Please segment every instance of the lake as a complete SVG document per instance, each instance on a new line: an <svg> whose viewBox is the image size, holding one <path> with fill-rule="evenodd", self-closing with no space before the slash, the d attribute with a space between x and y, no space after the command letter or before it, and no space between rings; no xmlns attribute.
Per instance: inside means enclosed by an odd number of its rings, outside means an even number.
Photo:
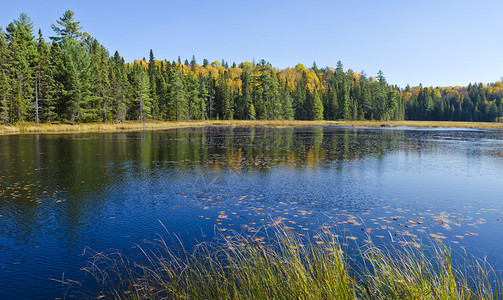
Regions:
<svg viewBox="0 0 503 300"><path fill-rule="evenodd" d="M329 229L339 232L342 241L349 249L370 239L383 244L418 238L440 240L455 252L466 252L479 258L486 258L501 274L503 260L503 130L453 129L303 127L299 128L249 128L208 127L202 128L144 132L0 136L0 299L47 299L90 295L96 287L92 278L81 270L96 252L118 250L133 257L139 253L138 245L148 247L148 242L168 232L177 236L187 247L233 230L248 235L260 234L261 230L281 223L302 235L315 235L317 230ZM70 279L71 285L61 283Z"/></svg>

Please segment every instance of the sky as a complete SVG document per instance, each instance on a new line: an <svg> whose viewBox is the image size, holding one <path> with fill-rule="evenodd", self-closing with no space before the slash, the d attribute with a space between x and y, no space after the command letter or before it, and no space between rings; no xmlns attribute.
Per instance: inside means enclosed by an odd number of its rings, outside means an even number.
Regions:
<svg viewBox="0 0 503 300"><path fill-rule="evenodd" d="M503 0L466 1L462 0L379 0L285 1L266 0L245 1L195 0L173 1L89 0L85 1L63 0L57 1L15 0L0 9L0 27L4 28L24 11L33 20L35 35L40 27L46 39L54 34L50 26L68 9L72 10L83 28L109 50L111 56L117 49L127 62L148 56L151 48L156 59L174 61L179 57L190 60L194 54L199 64L205 58L211 62L224 59L230 63L265 59L275 67L282 69L301 63L310 68L315 61L318 67L335 67L338 61L343 62L344 68L374 76L382 69L388 82L403 87L407 85L440 86L463 86L476 82L489 83L501 80L503 73L503 53L502 22Z"/></svg>

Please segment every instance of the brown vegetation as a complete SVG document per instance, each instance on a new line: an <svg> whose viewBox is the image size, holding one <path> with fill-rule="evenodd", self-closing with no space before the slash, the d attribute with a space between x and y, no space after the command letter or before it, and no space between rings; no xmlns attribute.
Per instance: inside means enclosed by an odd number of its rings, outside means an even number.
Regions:
<svg viewBox="0 0 503 300"><path fill-rule="evenodd" d="M33 123L24 123L24 125L6 126L0 125L0 134L58 133L110 132L171 129L180 128L212 126L253 127L259 126L264 127L288 127L321 126L356 127L427 127L450 128L503 128L503 123L477 122L432 121L326 121L301 121L297 120L293 121L283 120L268 121L252 120L212 120L202 121L159 122L153 121L149 121L143 124L138 122L130 121L123 123L85 123L76 125L64 124L45 124L37 125Z"/></svg>

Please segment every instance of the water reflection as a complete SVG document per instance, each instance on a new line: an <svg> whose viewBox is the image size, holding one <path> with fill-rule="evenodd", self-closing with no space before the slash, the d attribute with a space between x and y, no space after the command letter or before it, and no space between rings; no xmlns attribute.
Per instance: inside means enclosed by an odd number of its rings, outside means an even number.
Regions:
<svg viewBox="0 0 503 300"><path fill-rule="evenodd" d="M301 232L309 228L348 226L348 235L364 240L363 234L372 233L380 239L400 231L406 236L420 234L420 229L436 238L448 237L468 248L498 249L502 246L501 223L503 207L500 201L503 184L503 132L491 130L411 130L320 127L300 128L209 128L127 133L0 136L0 274L1 290L10 296L24 291L21 287L28 282L27 295L43 298L61 296L61 285L47 282L47 278L60 278L63 272L78 278L79 270L86 258L82 253L87 246L97 250L118 248L124 251L163 230L159 220L171 231L181 233L183 239L207 237L215 232L215 226L221 229L232 228L253 233L261 222L268 224L280 221ZM473 244L458 236L473 238L477 243Z"/></svg>

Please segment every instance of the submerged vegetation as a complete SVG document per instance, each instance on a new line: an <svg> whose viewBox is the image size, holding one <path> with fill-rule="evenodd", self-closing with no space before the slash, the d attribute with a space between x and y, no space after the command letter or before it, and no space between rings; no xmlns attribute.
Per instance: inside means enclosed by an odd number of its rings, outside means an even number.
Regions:
<svg viewBox="0 0 503 300"><path fill-rule="evenodd" d="M404 299L499 299L499 283L491 281L492 272L485 264L475 261L463 270L454 267L450 251L441 244L422 244L402 242L400 247L382 248L371 243L354 250L357 254L349 255L336 236L328 232L321 233L314 242L301 237L281 227L270 236L260 237L246 237L236 233L223 237L218 243L202 243L195 246L193 251L176 250L162 239L158 240L154 251L142 249L141 263L134 262L121 255L115 256L97 254L87 270L103 285L102 296L112 296L118 299Z"/></svg>
<svg viewBox="0 0 503 300"><path fill-rule="evenodd" d="M24 13L5 28L5 33L0 27L0 124L22 124L26 121L41 123L124 122L128 120L172 121L218 119L267 120L398 120L497 121L502 113L503 83L497 82L487 85L480 83L462 87L399 87L387 82L383 72L379 71L375 77L344 68L340 60L335 67L318 68L315 62L310 69L298 63L295 67L279 70L266 61L234 63L204 60L199 65L195 58L183 61L156 60L151 49L149 58L126 63L117 50L113 55L93 37L82 30L72 11L67 11L52 27L56 35L47 43L39 29L37 38L33 35L34 26L30 18Z"/></svg>

